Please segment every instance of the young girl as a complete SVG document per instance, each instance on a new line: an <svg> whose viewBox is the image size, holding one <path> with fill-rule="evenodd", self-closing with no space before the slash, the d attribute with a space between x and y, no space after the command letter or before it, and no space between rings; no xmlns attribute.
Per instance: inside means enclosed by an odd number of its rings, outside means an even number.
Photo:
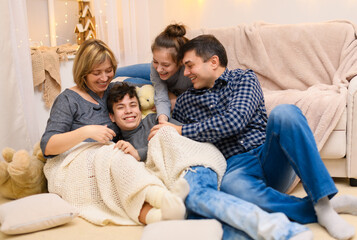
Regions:
<svg viewBox="0 0 357 240"><path fill-rule="evenodd" d="M156 37L151 47L153 55L153 60L150 67L150 78L151 82L148 81L149 75L149 64L139 64L116 69L117 71L115 77L122 76L132 77L132 78L125 80L131 82L138 84L152 83L155 89L155 97L154 97L157 115L159 123L166 122L169 120L171 111L174 107L177 96L178 96L192 86L191 80L183 75L184 71L184 67L181 62L178 56L180 49L188 40L185 36L186 32L186 29L184 25L176 24L171 24L166 27L165 30Z"/></svg>

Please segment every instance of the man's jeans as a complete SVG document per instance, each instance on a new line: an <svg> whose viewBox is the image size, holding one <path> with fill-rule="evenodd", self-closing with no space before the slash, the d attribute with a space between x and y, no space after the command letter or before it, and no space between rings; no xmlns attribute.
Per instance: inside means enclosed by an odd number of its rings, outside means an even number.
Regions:
<svg viewBox="0 0 357 240"><path fill-rule="evenodd" d="M303 224L316 222L317 218L313 206L321 198L327 196L331 199L337 192L335 185L320 157L313 135L309 127L306 119L298 107L285 104L287 105L280 105L273 109L268 119L266 139L265 143L261 146L246 153L233 156L227 160L227 171L222 180L221 191L228 193L255 204L268 212L281 212L286 214L290 219ZM307 194L306 198L299 198L282 193L287 189L294 178L296 173L298 175Z"/></svg>
<svg viewBox="0 0 357 240"><path fill-rule="evenodd" d="M217 174L209 168L199 166L193 168L186 173L185 178L188 182L190 186L190 192L186 199L185 204L189 213L189 218L193 218L198 215L207 218L213 218L222 221L224 233L223 240L234 239L251 239L239 230L241 230L249 235L253 239L288 239L300 232L308 230L306 227L299 224L290 222L284 214L280 213L267 213L255 205L240 199L234 196L217 190L218 189L217 178Z"/></svg>

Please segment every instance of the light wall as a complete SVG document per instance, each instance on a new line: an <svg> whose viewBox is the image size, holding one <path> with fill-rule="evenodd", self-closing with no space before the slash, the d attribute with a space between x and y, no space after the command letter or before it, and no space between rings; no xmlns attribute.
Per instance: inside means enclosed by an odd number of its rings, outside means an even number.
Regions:
<svg viewBox="0 0 357 240"><path fill-rule="evenodd" d="M357 0L136 0L139 9L142 1L148 1L149 11L149 34L152 41L169 23L179 22L185 24L190 29L205 28L228 27L243 23L252 23L256 21L261 21L284 24L293 23L327 21L337 19L345 19L357 23ZM34 42L42 41L44 45L49 45L49 32L47 0L26 0L28 7L29 25L30 36ZM76 0L55 0L55 14L58 21L57 32L59 36L57 45L62 44L69 40L74 44L74 26L77 20L78 5ZM145 61L149 61L151 53L148 49L148 54L145 54ZM68 23L63 23L66 19L68 14ZM122 0L117 0L120 5ZM67 29L67 33L62 29Z"/></svg>
<svg viewBox="0 0 357 240"><path fill-rule="evenodd" d="M168 0L150 0L150 20L152 39L168 24L175 22L179 22L183 23L191 29L200 28L206 28L227 27L245 23L252 23L256 21L263 21L271 23L288 24L292 23L313 22L326 21L338 19L344 19L357 23L357 0L182 0L178 1Z"/></svg>

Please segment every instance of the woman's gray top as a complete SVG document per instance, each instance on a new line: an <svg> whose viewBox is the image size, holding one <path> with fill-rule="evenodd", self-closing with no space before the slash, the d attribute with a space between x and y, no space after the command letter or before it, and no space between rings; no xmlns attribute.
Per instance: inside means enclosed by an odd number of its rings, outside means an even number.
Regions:
<svg viewBox="0 0 357 240"><path fill-rule="evenodd" d="M119 134L119 128L110 120L108 111L106 106L106 102L109 89L116 83L111 83L108 88L104 93L103 98L99 98L96 94L96 99L100 104L95 104L86 100L73 90L66 89L58 95L52 107L45 131L41 139L41 149L44 154L45 149L49 140L53 135L68 132L77 129L86 125L106 125L113 130L114 130L117 135ZM86 139L87 142L96 141L92 139ZM44 156L47 158L54 157L54 154L49 156ZM93 97L94 92L90 92L91 96Z"/></svg>

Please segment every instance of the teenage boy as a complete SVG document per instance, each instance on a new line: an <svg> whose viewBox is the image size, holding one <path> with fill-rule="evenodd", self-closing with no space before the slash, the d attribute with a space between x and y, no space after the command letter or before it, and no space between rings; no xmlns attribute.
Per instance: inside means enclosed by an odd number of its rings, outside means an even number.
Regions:
<svg viewBox="0 0 357 240"><path fill-rule="evenodd" d="M203 216L207 218L215 218L224 223L224 239L236 239L239 234L240 239L245 238L247 233L252 239L284 239L303 240L312 239L312 233L305 227L299 224L290 222L284 214L280 213L269 214L255 205L240 199L234 196L217 190L218 188L217 174L212 169L192 164L187 167L191 167L192 171L187 171L185 178L189 182L190 188L189 198L186 202L191 206L189 210L197 215ZM142 121L139 101L134 87L124 84L114 86L110 91L107 102L108 110L112 121L116 123L121 130L123 139L117 142L116 146L126 153L130 154L140 161L145 161L148 148L148 138L150 131L158 122L155 114L149 114ZM176 123L171 126L178 126L182 124L174 120L170 120ZM195 174L196 170L204 173L202 174ZM245 233L236 230L236 229L244 231Z"/></svg>

